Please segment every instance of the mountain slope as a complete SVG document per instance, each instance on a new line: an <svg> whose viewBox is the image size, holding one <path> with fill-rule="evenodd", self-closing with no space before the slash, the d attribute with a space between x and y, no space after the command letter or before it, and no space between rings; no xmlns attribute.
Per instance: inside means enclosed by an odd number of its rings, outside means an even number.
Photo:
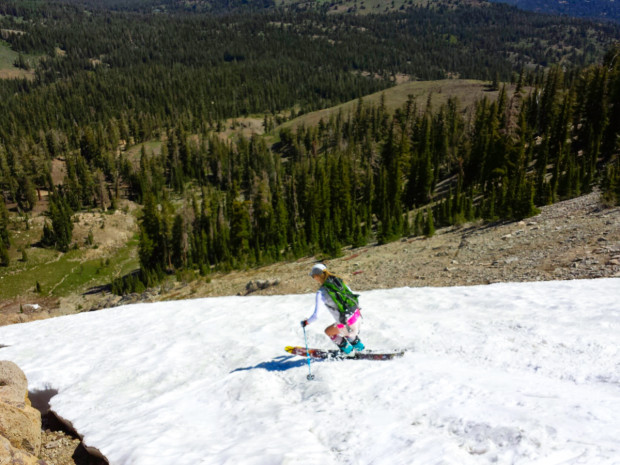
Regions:
<svg viewBox="0 0 620 465"><path fill-rule="evenodd" d="M311 464L404 463L515 464L558 463L578 458L580 464L613 465L620 453L620 431L618 385L620 381L618 331L620 320L617 303L620 279L607 279L451 288L405 288L361 293L364 316L362 337L370 349L404 348L408 351L404 358L387 362L355 361L313 363L314 381L307 381L308 366L303 358L285 355L284 345L304 343L299 321L312 311L313 294L264 297L229 297L136 305L0 328L0 355L19 364L26 373L33 397L51 397L51 409L73 424L88 446L98 449L112 464L251 464L296 463ZM325 347L331 345L322 331L330 317L325 315L307 329L310 346Z"/></svg>

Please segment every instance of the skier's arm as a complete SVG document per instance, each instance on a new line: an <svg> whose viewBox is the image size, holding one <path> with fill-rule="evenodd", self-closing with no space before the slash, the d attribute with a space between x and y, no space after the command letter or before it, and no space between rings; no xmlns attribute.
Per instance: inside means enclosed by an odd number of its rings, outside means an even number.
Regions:
<svg viewBox="0 0 620 465"><path fill-rule="evenodd" d="M304 326L313 322L317 319L317 316L320 308L324 308L325 306L324 297L322 292L318 291L316 294L315 299L315 306L313 314L306 320L303 321L305 322Z"/></svg>

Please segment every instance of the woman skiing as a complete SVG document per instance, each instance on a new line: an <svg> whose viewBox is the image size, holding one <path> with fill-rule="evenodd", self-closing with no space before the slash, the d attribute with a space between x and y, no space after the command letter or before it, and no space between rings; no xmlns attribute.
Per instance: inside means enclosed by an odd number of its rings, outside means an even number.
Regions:
<svg viewBox="0 0 620 465"><path fill-rule="evenodd" d="M325 332L344 354L350 354L353 350L361 351L365 348L358 336L361 324L361 316L358 304L358 298L339 277L329 272L324 264L315 264L310 271L310 276L318 282L321 286L316 294L314 313L307 319L301 322L302 328L314 322L320 309L327 309L337 322L325 328Z"/></svg>

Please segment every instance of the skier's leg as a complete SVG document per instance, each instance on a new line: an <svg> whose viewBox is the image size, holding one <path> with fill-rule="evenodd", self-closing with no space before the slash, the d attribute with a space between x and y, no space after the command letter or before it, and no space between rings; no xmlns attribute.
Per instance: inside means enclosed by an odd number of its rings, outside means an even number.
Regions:
<svg viewBox="0 0 620 465"><path fill-rule="evenodd" d="M351 326L349 326L349 330L346 338L350 343L353 347L354 350L358 351L362 351L365 347L361 341L359 337L359 333L361 324L360 320L358 320Z"/></svg>
<svg viewBox="0 0 620 465"><path fill-rule="evenodd" d="M346 326L341 324L333 324L326 328L325 331L326 335L346 354L349 354L353 349L350 343L345 336L349 334Z"/></svg>
<svg viewBox="0 0 620 465"><path fill-rule="evenodd" d="M344 327L345 329L344 325L340 325L335 323L325 328L325 334L337 345L341 342L345 333L341 332ZM342 326L342 328L339 327Z"/></svg>

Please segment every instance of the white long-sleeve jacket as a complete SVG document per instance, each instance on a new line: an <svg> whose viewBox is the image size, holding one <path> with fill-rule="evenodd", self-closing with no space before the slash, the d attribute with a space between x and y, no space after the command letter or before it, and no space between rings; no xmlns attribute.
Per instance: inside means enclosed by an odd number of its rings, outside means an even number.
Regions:
<svg viewBox="0 0 620 465"><path fill-rule="evenodd" d="M340 313L336 305L325 289L322 287L316 292L315 299L315 306L313 314L307 319L307 323L309 324L316 321L319 312L326 310L328 310L333 317L336 322L340 322Z"/></svg>

